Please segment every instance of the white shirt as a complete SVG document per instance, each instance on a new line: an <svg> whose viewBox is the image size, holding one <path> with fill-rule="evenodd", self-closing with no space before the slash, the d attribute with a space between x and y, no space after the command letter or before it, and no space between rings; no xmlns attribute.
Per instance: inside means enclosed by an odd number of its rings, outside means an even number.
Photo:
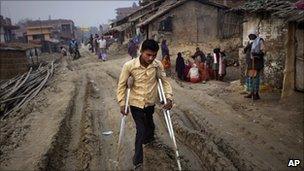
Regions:
<svg viewBox="0 0 304 171"><path fill-rule="evenodd" d="M192 67L189 72L190 74L190 78L199 78L199 72L198 68L194 67Z"/></svg>
<svg viewBox="0 0 304 171"><path fill-rule="evenodd" d="M105 39L101 40L103 39L99 39L98 41L99 45L99 48L106 48L106 40Z"/></svg>

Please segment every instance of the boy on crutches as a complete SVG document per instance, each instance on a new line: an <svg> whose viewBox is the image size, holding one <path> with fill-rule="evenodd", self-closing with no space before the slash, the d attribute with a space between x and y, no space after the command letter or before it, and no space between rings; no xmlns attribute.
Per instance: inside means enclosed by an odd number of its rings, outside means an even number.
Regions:
<svg viewBox="0 0 304 171"><path fill-rule="evenodd" d="M157 72L160 72L159 76L163 84L163 88L165 96L167 103L162 107L166 110L170 110L172 107L172 89L167 79L163 66L159 60L155 60L159 47L158 43L155 41L150 39L146 39L142 44L139 57L131 60L124 64L119 80L118 84L117 93L117 97L121 110L121 114L127 115L129 111L125 112L125 94L127 87L126 83L129 76L132 76L134 80L133 85L130 91L129 102L130 107L133 119L134 119L136 126L135 155L134 153L133 161L134 169L142 169L143 159L143 144L147 144L152 142L155 140L154 135L154 131L155 127L153 117L155 103L158 97L158 91L157 87L158 85L157 76Z"/></svg>

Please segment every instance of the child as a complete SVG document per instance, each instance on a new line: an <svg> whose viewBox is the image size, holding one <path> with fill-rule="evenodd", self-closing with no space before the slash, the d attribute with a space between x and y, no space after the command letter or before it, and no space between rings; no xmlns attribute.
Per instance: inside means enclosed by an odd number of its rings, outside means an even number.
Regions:
<svg viewBox="0 0 304 171"><path fill-rule="evenodd" d="M194 63L190 69L188 75L189 79L190 77L190 82L195 83L197 83L201 81L200 77L199 70L196 64Z"/></svg>
<svg viewBox="0 0 304 171"><path fill-rule="evenodd" d="M162 61L162 63L163 65L167 76L170 76L171 74L171 64L170 59L168 55L166 55Z"/></svg>

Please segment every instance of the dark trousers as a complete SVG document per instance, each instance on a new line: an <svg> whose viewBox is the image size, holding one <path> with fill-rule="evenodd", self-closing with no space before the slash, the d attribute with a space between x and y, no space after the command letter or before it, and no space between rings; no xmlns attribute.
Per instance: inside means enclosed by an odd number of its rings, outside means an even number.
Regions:
<svg viewBox="0 0 304 171"><path fill-rule="evenodd" d="M153 120L154 106L145 107L144 109L138 108L139 107L130 106L131 112L136 125L136 131L135 150L135 154L133 160L133 164L136 165L143 162L143 149L142 144L146 143L154 138L154 134L155 126Z"/></svg>

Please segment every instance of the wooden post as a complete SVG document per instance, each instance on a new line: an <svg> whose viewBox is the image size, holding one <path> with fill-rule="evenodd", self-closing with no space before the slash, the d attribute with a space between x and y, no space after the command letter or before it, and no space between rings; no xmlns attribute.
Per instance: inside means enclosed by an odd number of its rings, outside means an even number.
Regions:
<svg viewBox="0 0 304 171"><path fill-rule="evenodd" d="M283 86L281 95L281 99L285 98L289 96L293 93L294 89L295 77L294 79L295 71L295 34L296 24L294 23L289 23L288 26L288 35L286 43L287 51L287 55L285 61L285 68L283 74L284 72Z"/></svg>

